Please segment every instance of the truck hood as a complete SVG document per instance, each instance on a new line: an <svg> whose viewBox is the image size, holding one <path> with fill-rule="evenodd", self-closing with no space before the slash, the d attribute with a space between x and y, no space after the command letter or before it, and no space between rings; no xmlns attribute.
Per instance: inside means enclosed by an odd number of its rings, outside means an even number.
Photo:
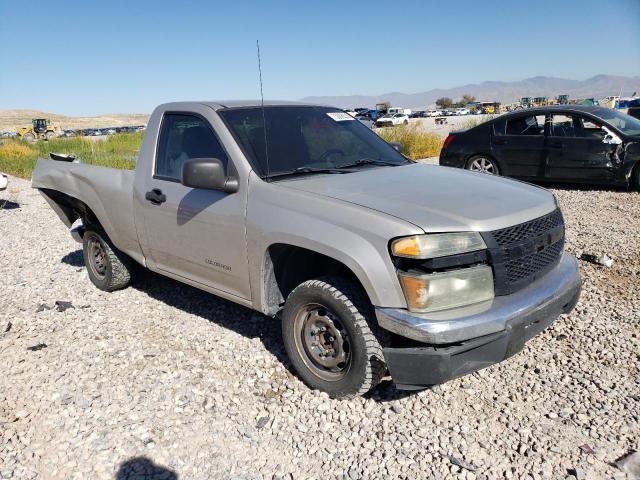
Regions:
<svg viewBox="0 0 640 480"><path fill-rule="evenodd" d="M417 163L398 167L380 167L361 170L353 173L316 175L280 181L278 185L355 204L403 219L421 228L427 233L465 231L489 231L519 224L544 215L554 210L557 206L553 195L545 189L514 180L451 168Z"/></svg>

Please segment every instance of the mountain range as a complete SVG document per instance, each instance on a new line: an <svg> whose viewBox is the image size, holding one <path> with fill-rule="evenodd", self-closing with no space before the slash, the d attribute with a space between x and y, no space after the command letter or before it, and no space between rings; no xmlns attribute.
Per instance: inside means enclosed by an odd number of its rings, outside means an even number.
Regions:
<svg viewBox="0 0 640 480"><path fill-rule="evenodd" d="M490 81L445 89L434 89L423 92L409 94L397 92L391 92L379 95L316 96L305 97L301 101L330 105L342 108L374 107L376 103L388 101L393 105L408 108L426 108L432 106L438 98L449 97L456 101L466 94L474 96L480 101L498 101L504 103L514 102L525 96L535 97L540 96L556 97L561 94L567 94L572 98L594 98L598 99L611 95L629 96L634 92L640 92L640 76L633 76L597 75L586 80L574 80L543 76L538 76L512 82Z"/></svg>

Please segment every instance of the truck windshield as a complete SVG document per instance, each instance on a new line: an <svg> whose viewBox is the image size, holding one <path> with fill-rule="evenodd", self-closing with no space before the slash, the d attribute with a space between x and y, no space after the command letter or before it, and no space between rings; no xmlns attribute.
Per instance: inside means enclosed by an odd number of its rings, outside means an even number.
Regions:
<svg viewBox="0 0 640 480"><path fill-rule="evenodd" d="M342 111L334 108L307 106L269 106L264 108L264 121L262 107L227 108L218 111L252 163L254 168L263 178L285 172L306 170L311 173L320 169L337 169L343 166L355 164L364 159L373 160L364 163L372 168L393 165L400 165L408 163L407 159L360 122ZM264 126L266 122L266 136Z"/></svg>

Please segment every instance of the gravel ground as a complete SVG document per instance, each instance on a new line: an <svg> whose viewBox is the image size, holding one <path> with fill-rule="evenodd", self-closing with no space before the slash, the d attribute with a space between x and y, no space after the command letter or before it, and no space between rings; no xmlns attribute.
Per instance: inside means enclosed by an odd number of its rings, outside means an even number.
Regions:
<svg viewBox="0 0 640 480"><path fill-rule="evenodd" d="M626 478L611 462L633 450L639 450L640 380L640 288L640 195L622 190L556 188L568 224L568 249L574 253L606 253L615 260L612 269L580 262L584 280L583 297L575 310L532 341L519 354L501 364L426 391L411 394L395 391L388 380L366 398L337 401L305 387L290 371L281 345L279 324L249 310L148 272L140 272L129 289L108 295L94 288L85 274L81 252L52 211L26 181L10 178L10 190L0 193L0 199L10 199L0 212L0 354L4 369L0 379L0 479L13 479L263 478L444 478L587 479ZM70 301L74 308L54 307L56 301Z"/></svg>

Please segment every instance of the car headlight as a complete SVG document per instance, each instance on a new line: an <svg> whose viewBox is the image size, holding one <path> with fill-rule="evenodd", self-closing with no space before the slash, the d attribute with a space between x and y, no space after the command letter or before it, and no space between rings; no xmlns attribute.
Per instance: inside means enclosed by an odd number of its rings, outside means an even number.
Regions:
<svg viewBox="0 0 640 480"><path fill-rule="evenodd" d="M486 245L479 232L459 232L457 233L449 233L417 235L396 239L391 244L391 251L394 256L419 259L427 259L463 253L486 249Z"/></svg>
<svg viewBox="0 0 640 480"><path fill-rule="evenodd" d="M491 267L486 265L481 265L468 268L428 274L415 274L402 272L398 273L399 277L409 310L413 312L429 312L447 309L472 304L494 298L494 286L493 275Z"/></svg>

